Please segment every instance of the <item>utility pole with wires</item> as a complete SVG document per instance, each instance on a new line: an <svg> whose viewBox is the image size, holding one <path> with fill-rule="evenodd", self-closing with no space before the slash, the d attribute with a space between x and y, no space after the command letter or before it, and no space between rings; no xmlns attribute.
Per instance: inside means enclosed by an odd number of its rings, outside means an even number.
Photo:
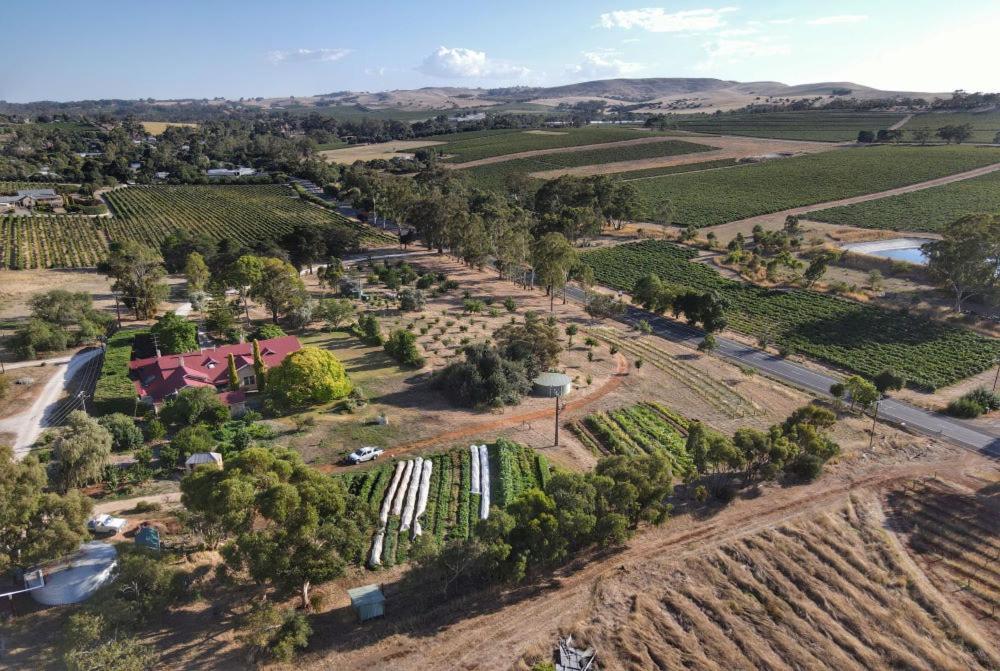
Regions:
<svg viewBox="0 0 1000 671"><path fill-rule="evenodd" d="M868 447L870 451L872 449L876 431L876 426L879 407L881 400L883 400L881 394L876 400L875 408L873 415L873 423L871 431L870 442Z"/></svg>

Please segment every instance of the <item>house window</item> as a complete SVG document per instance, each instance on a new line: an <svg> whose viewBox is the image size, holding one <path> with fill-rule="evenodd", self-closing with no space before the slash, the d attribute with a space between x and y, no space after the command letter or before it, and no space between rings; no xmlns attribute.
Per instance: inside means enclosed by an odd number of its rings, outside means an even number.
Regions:
<svg viewBox="0 0 1000 671"><path fill-rule="evenodd" d="M243 385L246 386L255 385L255 375L250 375L243 378Z"/></svg>

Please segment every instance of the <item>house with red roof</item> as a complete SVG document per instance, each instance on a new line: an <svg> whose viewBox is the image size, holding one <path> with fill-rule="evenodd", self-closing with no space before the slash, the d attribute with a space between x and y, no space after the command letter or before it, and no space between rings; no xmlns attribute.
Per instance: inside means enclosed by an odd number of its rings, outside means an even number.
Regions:
<svg viewBox="0 0 1000 671"><path fill-rule="evenodd" d="M253 364L253 344L247 342L173 355L165 355L134 360L129 363L130 375L141 401L156 407L186 388L206 387L218 390L220 400L238 414L245 408L246 393L257 390L256 374ZM262 358L267 369L277 366L290 354L302 348L294 335L258 341ZM239 390L230 390L228 358L233 355L239 381Z"/></svg>

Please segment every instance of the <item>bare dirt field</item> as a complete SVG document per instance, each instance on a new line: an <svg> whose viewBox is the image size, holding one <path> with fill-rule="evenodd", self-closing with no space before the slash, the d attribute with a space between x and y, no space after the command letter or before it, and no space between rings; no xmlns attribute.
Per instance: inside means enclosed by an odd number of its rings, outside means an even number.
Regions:
<svg viewBox="0 0 1000 671"><path fill-rule="evenodd" d="M707 136L697 137L687 136L682 139L692 140L697 139L718 149L702 152L664 157L542 171L531 173L532 178L551 179L564 175L586 176L689 164L722 159L736 159L782 153L802 154L834 150L837 145L826 143L727 136ZM610 143L602 146L613 146L627 143ZM519 155L509 155L503 158L521 157ZM473 163L466 163L461 167L470 167Z"/></svg>
<svg viewBox="0 0 1000 671"><path fill-rule="evenodd" d="M893 537L882 530L881 509L872 493L935 472L959 476L994 468L976 456L944 449L916 464L899 458L894 465L868 463L861 467L837 467L813 485L785 488L769 485L727 507L683 515L635 537L621 553L580 560L541 585L476 595L433 606L433 597L387 592L396 609L385 621L352 625L344 596L331 593L333 611L316 622L318 645L299 668L489 669L521 668L550 655L558 635L571 632L597 648L602 668L675 668L665 659L686 659L696 668L762 668L754 655L780 656L782 650L812 662L802 668L868 668L891 666L890 660L923 660L910 668L993 668L999 655L977 624L923 577ZM746 647L757 627L759 648ZM789 663L769 668L796 668Z"/></svg>
<svg viewBox="0 0 1000 671"><path fill-rule="evenodd" d="M356 145L343 148L318 152L322 157L333 163L350 164L358 160L367 161L378 159L386 159L397 158L402 155L397 153L424 147L442 144L442 142L421 140L400 140L383 143L364 145Z"/></svg>
<svg viewBox="0 0 1000 671"><path fill-rule="evenodd" d="M566 135L566 132L555 131L535 130L524 131L528 134L541 135L552 135L550 136Z"/></svg>
<svg viewBox="0 0 1000 671"><path fill-rule="evenodd" d="M49 269L35 270L0 270L0 319L16 319L26 317L30 314L28 302L34 294L53 289L63 289L71 291L86 291L93 296L95 304L99 307L114 306L113 297L111 293L111 283L105 276L93 271Z"/></svg>

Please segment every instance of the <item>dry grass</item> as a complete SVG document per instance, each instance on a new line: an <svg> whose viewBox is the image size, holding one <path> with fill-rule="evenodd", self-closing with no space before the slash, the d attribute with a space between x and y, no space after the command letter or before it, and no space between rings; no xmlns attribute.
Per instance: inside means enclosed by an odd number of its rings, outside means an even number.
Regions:
<svg viewBox="0 0 1000 671"><path fill-rule="evenodd" d="M1000 664L1000 655L976 629L959 620L941 593L927 583L882 526L878 506L853 500L837 510L750 535L694 557L668 571L656 571L661 579L653 581L645 571L599 583L594 592L593 614L577 631L591 645L597 645L603 669L695 668L700 669L796 669L809 668L852 669L893 668L926 669L991 669Z"/></svg>
<svg viewBox="0 0 1000 671"><path fill-rule="evenodd" d="M927 480L890 494L888 503L892 513L890 521L904 538L907 546L922 562L930 576L956 599L986 628L990 629L996 641L1000 638L1000 485L994 483L975 494L961 491L935 480Z"/></svg>
<svg viewBox="0 0 1000 671"><path fill-rule="evenodd" d="M144 129L149 133L156 136L161 135L169 126L176 126L197 128L199 124L193 123L165 122L142 122Z"/></svg>
<svg viewBox="0 0 1000 671"><path fill-rule="evenodd" d="M391 159L403 156L397 152L414 150L418 148L441 144L443 142L420 140L403 140L369 145L354 145L344 148L322 151L318 153L331 163L351 164L358 160L367 161L378 159Z"/></svg>

